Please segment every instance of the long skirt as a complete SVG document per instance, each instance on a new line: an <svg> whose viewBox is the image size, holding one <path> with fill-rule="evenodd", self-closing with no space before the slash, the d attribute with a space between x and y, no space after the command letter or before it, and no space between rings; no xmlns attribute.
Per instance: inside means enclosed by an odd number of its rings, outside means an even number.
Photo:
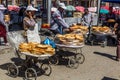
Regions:
<svg viewBox="0 0 120 80"><path fill-rule="evenodd" d="M0 37L3 37L5 43L7 43L6 30L4 26L0 24Z"/></svg>

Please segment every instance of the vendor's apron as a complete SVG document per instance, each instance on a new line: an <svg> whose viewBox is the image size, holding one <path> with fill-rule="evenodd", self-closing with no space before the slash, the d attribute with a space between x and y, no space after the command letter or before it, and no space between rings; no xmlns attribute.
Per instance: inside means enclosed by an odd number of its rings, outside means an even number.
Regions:
<svg viewBox="0 0 120 80"><path fill-rule="evenodd" d="M40 43L41 41L38 31L38 24L35 24L35 27L29 27L29 29L27 31L27 41L30 42L35 42Z"/></svg>

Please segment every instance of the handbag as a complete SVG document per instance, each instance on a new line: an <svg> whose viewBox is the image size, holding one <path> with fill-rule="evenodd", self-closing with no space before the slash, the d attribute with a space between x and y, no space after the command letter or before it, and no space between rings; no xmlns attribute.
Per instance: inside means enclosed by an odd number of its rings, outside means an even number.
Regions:
<svg viewBox="0 0 120 80"><path fill-rule="evenodd" d="M56 47L56 45L54 41L47 37L43 42L43 44L50 45L54 48Z"/></svg>

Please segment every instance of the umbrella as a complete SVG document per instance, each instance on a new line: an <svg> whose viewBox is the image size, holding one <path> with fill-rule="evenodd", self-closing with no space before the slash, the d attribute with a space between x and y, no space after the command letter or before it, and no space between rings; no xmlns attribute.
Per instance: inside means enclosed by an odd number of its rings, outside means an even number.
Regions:
<svg viewBox="0 0 120 80"><path fill-rule="evenodd" d="M110 12L109 11L105 9L100 9L100 13L106 14Z"/></svg>
<svg viewBox="0 0 120 80"><path fill-rule="evenodd" d="M15 5L8 5L8 10L10 11L14 10L15 11L19 11L20 7Z"/></svg>
<svg viewBox="0 0 120 80"><path fill-rule="evenodd" d="M102 6L101 9L104 9L109 10L109 6Z"/></svg>
<svg viewBox="0 0 120 80"><path fill-rule="evenodd" d="M96 12L97 11L97 7L90 7L87 9L91 12Z"/></svg>
<svg viewBox="0 0 120 80"><path fill-rule="evenodd" d="M69 5L67 6L66 6L68 11L75 11L76 10L74 6L70 5Z"/></svg>
<svg viewBox="0 0 120 80"><path fill-rule="evenodd" d="M85 8L81 6L77 6L75 7L77 11L84 12L84 10Z"/></svg>

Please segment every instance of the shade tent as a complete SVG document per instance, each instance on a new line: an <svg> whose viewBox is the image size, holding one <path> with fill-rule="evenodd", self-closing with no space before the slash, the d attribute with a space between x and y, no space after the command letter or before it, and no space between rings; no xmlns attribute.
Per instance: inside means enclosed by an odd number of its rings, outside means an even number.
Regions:
<svg viewBox="0 0 120 80"><path fill-rule="evenodd" d="M120 0L102 0L100 1L107 2L116 3L120 3Z"/></svg>

